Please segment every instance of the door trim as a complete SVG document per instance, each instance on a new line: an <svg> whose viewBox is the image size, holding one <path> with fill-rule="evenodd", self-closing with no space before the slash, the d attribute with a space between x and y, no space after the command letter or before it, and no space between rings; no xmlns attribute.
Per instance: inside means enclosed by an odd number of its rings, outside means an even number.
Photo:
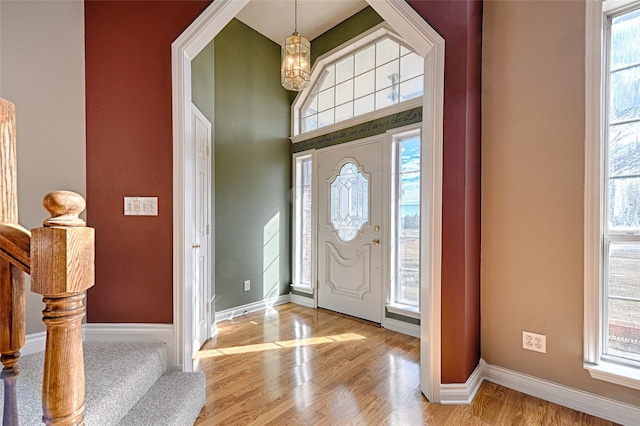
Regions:
<svg viewBox="0 0 640 426"><path fill-rule="evenodd" d="M440 402L441 376L441 277L442 237L442 168L445 40L404 0L367 0L372 8L418 53L424 57L424 81L422 143L423 161L421 167L422 184L421 195L424 202L421 217L421 239L423 246L420 263L426 267L421 279L421 305L423 309L421 321L421 390L432 403ZM190 246L185 242L193 225L187 212L193 201L189 190L193 183L193 160L189 145L191 131L188 123L191 101L191 61L250 0L215 0L172 44L172 108L173 144L173 321L176 344L176 358L186 371L192 370L191 363L185 362L192 352L191 343L184 337L192 334L191 326L193 311L190 305L192 290L186 285L191 279L190 265L192 260Z"/></svg>

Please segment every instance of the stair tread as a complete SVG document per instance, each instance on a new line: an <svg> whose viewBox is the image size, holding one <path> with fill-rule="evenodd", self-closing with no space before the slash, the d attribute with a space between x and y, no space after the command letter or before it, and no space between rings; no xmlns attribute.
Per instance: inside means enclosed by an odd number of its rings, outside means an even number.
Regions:
<svg viewBox="0 0 640 426"><path fill-rule="evenodd" d="M183 426L194 423L206 401L205 389L206 385L204 373L166 372L152 387L147 393L129 412L119 424L121 426Z"/></svg>
<svg viewBox="0 0 640 426"><path fill-rule="evenodd" d="M97 425L101 426L116 425L166 371L167 364L166 355L166 345L161 342L84 342L85 368L85 422L87 426ZM44 355L42 352L23 356L19 362L21 372L17 384L19 424L23 426L32 425L41 425L41 395ZM3 389L0 385L0 410L3 405Z"/></svg>

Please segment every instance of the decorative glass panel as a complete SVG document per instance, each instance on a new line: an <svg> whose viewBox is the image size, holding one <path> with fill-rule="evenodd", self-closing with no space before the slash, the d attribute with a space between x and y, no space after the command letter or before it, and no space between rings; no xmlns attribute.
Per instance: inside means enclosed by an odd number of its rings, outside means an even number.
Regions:
<svg viewBox="0 0 640 426"><path fill-rule="evenodd" d="M331 184L330 189L330 220L337 232L339 238L346 242L352 241L356 236L362 225L368 221L368 199L369 183L367 178L359 172L356 164L349 162L340 168L340 173Z"/></svg>

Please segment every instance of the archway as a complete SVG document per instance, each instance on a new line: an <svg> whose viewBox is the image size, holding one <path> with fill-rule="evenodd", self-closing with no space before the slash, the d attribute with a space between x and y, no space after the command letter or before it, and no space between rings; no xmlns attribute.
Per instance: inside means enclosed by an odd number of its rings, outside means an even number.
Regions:
<svg viewBox="0 0 640 426"><path fill-rule="evenodd" d="M430 402L440 402L441 373L441 272L442 228L442 171L444 71L444 39L434 30L404 1L367 1L370 5L424 60L424 84L422 138L422 151L426 160L421 164L421 197L425 201L421 216L421 262L425 270L420 279L422 315L421 322L421 389ZM191 61L231 20L250 0L216 0L181 35L172 45L173 168L173 319L177 363L187 370L192 368L188 361L192 355L192 275L190 267L193 255L189 238L193 225L190 213L193 202L191 188L194 182L194 160L190 146L191 132L188 119L191 109Z"/></svg>

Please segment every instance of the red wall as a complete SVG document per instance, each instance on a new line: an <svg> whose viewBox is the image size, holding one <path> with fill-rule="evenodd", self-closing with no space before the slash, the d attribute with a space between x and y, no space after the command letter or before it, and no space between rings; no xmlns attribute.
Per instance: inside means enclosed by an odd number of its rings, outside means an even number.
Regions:
<svg viewBox="0 0 640 426"><path fill-rule="evenodd" d="M478 364L480 356L480 167L480 108L482 3L478 1L432 1L408 0L409 4L445 39L445 62L443 176L442 285L442 383L464 383Z"/></svg>
<svg viewBox="0 0 640 426"><path fill-rule="evenodd" d="M96 286L88 292L88 322L131 322L172 323L172 157L170 44L209 3L200 1L114 2L85 1L87 108L87 198L88 224L96 228ZM477 365L480 354L480 77L482 2L457 0L439 1L409 0L408 2L445 40L444 161L442 290L442 383L464 383ZM123 196L159 196L159 217L123 217Z"/></svg>
<svg viewBox="0 0 640 426"><path fill-rule="evenodd" d="M209 1L117 1L113 2L87 1L85 6L87 144L87 203L88 225L96 228L96 284L88 293L87 316L88 322L119 322L172 323L172 183L171 44L208 5ZM158 196L158 217L123 216L123 196Z"/></svg>

